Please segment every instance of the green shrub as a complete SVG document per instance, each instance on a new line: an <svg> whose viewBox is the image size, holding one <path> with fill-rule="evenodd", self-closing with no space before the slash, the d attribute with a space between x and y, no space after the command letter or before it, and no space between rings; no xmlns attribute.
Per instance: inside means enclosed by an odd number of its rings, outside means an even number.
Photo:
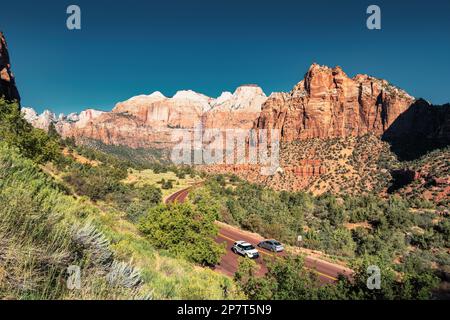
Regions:
<svg viewBox="0 0 450 320"><path fill-rule="evenodd" d="M200 202L195 205L189 203L168 205L160 205L149 210L147 215L142 218L139 225L140 230L157 248L167 250L173 254L202 265L216 265L220 260L221 256L224 252L224 248L214 242L214 237L217 236L218 230L214 223L217 216L216 210L209 207Z"/></svg>
<svg viewBox="0 0 450 320"><path fill-rule="evenodd" d="M0 202L8 205L0 206L0 285L0 298L23 299L113 299L138 297L139 287L130 288L109 284L107 278L112 270L114 256L109 247L109 241L92 225L83 227L85 220L84 215L93 210L80 204L71 197L62 194L51 180L30 160L22 157L16 150L0 142ZM68 266L78 266L81 271L81 290L70 291L66 284Z"/></svg>
<svg viewBox="0 0 450 320"><path fill-rule="evenodd" d="M58 161L62 156L60 151L60 147L58 142L58 138L50 136L42 130L33 128L23 117L17 104L6 103L4 99L0 99L0 140L11 146L16 148L22 154L38 163L44 163L50 161Z"/></svg>

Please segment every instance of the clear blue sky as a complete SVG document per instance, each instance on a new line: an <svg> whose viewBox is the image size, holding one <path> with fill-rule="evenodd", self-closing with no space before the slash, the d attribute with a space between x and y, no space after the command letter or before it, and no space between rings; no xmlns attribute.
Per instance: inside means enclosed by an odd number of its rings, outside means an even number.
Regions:
<svg viewBox="0 0 450 320"><path fill-rule="evenodd" d="M257 0L130 0L124 1L110 0L36 0L1 1L0 8L0 29L6 33L15 74L24 105L33 107L39 111L49 108L58 113L77 111L90 107L108 110L117 102L138 94L146 94L159 90L169 97L181 89L191 89L212 96L217 96L224 90L232 91L239 85L245 83L258 83L268 94L274 91L289 91L303 76L312 61L332 66L339 65L351 76L357 73L366 73L386 79L417 97L423 97L436 104L450 101L450 0L345 1ZM69 31L66 27L66 7L71 4L78 4L82 10L82 31ZM382 10L382 31L371 31L366 28L366 10L369 4L378 4Z"/></svg>

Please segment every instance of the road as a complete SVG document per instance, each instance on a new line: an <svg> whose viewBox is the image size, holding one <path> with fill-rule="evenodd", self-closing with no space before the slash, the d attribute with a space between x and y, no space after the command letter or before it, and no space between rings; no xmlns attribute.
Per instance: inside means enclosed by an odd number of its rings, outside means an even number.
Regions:
<svg viewBox="0 0 450 320"><path fill-rule="evenodd" d="M191 188L187 188L176 192L168 197L165 201L166 204L171 203L177 202L182 203L185 201L188 195Z"/></svg>
<svg viewBox="0 0 450 320"><path fill-rule="evenodd" d="M225 243L227 251L223 257L219 265L214 269L226 275L233 276L238 267L238 260L239 256L235 254L230 250L234 242L242 240L250 243L256 246L264 238L259 235L244 231L232 226L227 225L218 221L219 231L218 237L214 240L218 243ZM317 274L319 279L323 283L331 283L337 280L338 275L342 274L346 276L351 276L352 270L340 265L331 263L311 255L306 255L304 258L305 268L311 270ZM285 252L276 254L259 248L261 255L260 259L255 259L259 267L257 275L263 276L268 271L263 258L276 259L285 256ZM192 187L181 190L173 194L166 199L166 203L183 202L186 200Z"/></svg>

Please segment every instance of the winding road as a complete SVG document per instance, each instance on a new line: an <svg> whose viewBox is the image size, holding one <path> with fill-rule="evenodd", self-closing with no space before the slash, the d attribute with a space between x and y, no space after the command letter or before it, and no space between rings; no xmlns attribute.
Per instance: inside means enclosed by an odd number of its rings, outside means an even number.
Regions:
<svg viewBox="0 0 450 320"><path fill-rule="evenodd" d="M238 267L238 260L239 256L235 254L231 250L234 242L242 240L250 243L256 246L264 238L259 235L244 231L235 227L220 222L216 222L219 227L219 233L215 241L218 243L225 243L227 251L223 257L219 265L214 269L229 276L233 276ZM343 266L326 261L312 255L306 255L304 258L305 268L310 269L318 275L319 280L323 283L331 283L335 281L340 274L350 277L353 272L352 270ZM259 266L258 275L262 276L268 271L263 258L276 259L285 256L285 253L279 253L277 254L258 248L261 255L256 261ZM183 203L187 198L190 192L195 186L181 190L174 193L165 200L166 204L178 202Z"/></svg>

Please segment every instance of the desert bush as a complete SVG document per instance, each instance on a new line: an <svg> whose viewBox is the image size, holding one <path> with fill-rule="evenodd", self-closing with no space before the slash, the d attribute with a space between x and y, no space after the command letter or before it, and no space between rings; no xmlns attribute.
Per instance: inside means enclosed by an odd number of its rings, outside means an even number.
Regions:
<svg viewBox="0 0 450 320"><path fill-rule="evenodd" d="M0 140L9 145L16 148L21 154L33 160L38 163L44 163L50 161L57 161L62 157L57 137L52 137L50 136L42 130L33 128L23 117L17 104L13 103L8 103L4 100L0 98Z"/></svg>
<svg viewBox="0 0 450 320"><path fill-rule="evenodd" d="M214 223L217 216L217 211L208 204L200 201L194 205L189 203L168 205L160 205L149 210L147 214L141 220L139 226L140 231L158 248L166 250L173 254L202 265L214 265L218 263L224 251L223 247L215 243L213 239L217 234L218 230Z"/></svg>
<svg viewBox="0 0 450 320"><path fill-rule="evenodd" d="M100 298L133 298L135 293L122 286L114 288L107 284L106 274L110 271L112 254L108 240L92 226L82 224L82 214L74 214L86 210L72 198L64 195L54 186L50 179L42 173L32 161L24 158L15 150L0 142L0 201L9 205L0 207L0 268L2 272L2 281L0 281L0 298L29 299ZM70 291L66 285L68 267L73 265L80 267L82 278L82 291Z"/></svg>

